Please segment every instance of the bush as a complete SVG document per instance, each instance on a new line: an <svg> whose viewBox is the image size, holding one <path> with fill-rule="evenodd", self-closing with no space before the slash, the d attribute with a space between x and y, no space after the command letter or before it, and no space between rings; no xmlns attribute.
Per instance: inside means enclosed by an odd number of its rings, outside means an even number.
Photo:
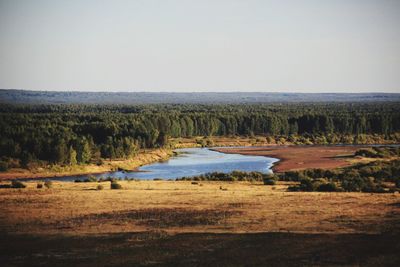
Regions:
<svg viewBox="0 0 400 267"><path fill-rule="evenodd" d="M122 186L115 181L111 182L111 187L109 188L114 189L122 189Z"/></svg>
<svg viewBox="0 0 400 267"><path fill-rule="evenodd" d="M187 180L198 181L262 181L265 177L269 177L270 175L271 174L266 174L259 172L247 172L239 171L234 171L230 172L232 173L213 172L200 175L196 176L186 177L176 178L177 181L181 180L183 181Z"/></svg>
<svg viewBox="0 0 400 267"><path fill-rule="evenodd" d="M365 164L358 164L347 167L340 170L331 170L309 169L303 171L291 172L286 172L282 174L278 174L278 178L282 180L295 180L301 177L299 186L292 186L287 189L290 191L338 191L361 192L385 193L390 191L385 188L385 182L390 182L395 183L396 187L400 188L400 175L400 160L392 160L390 161L382 161L372 162ZM398 153L396 149L390 153Z"/></svg>
<svg viewBox="0 0 400 267"><path fill-rule="evenodd" d="M398 188L400 188L400 178L397 178L395 182L395 186Z"/></svg>
<svg viewBox="0 0 400 267"><path fill-rule="evenodd" d="M300 173L296 171L289 171L285 172L282 176L281 179L287 181L299 181L300 179Z"/></svg>
<svg viewBox="0 0 400 267"><path fill-rule="evenodd" d="M263 181L265 186L266 185L275 185L276 183L277 182L273 179L265 179Z"/></svg>
<svg viewBox="0 0 400 267"><path fill-rule="evenodd" d="M300 186L299 186L300 191L306 191L310 192L314 191L315 188L314 187L313 181L309 178L303 178L300 182Z"/></svg>
<svg viewBox="0 0 400 267"><path fill-rule="evenodd" d="M104 186L102 185L98 185L97 188L97 190L103 190L104 188Z"/></svg>
<svg viewBox="0 0 400 267"><path fill-rule="evenodd" d="M37 184L36 188L39 189L43 188L43 184L41 183L37 183Z"/></svg>
<svg viewBox="0 0 400 267"><path fill-rule="evenodd" d="M296 192L300 191L300 187L298 186L290 186L286 189L291 192Z"/></svg>
<svg viewBox="0 0 400 267"><path fill-rule="evenodd" d="M87 179L84 180L84 182L97 182L97 178L95 176L91 175L89 175Z"/></svg>
<svg viewBox="0 0 400 267"><path fill-rule="evenodd" d="M373 158L378 157L377 153L374 150L370 149L360 149L355 152L355 156L369 157Z"/></svg>
<svg viewBox="0 0 400 267"><path fill-rule="evenodd" d="M48 181L50 180L46 181L45 180L44 186L49 189L52 188L53 184L52 181Z"/></svg>
<svg viewBox="0 0 400 267"><path fill-rule="evenodd" d="M327 183L320 184L317 188L316 191L323 192L334 192L339 191L337 185L335 183L331 182Z"/></svg>
<svg viewBox="0 0 400 267"><path fill-rule="evenodd" d="M14 179L11 183L11 188L25 188L26 186L26 185L19 181L15 180Z"/></svg>
<svg viewBox="0 0 400 267"><path fill-rule="evenodd" d="M358 177L351 177L353 178L348 178L342 181L341 183L342 187L345 191L352 192L360 192L361 190L365 185L364 180Z"/></svg>
<svg viewBox="0 0 400 267"><path fill-rule="evenodd" d="M275 185L277 180L278 180L278 177L274 175L270 175L272 174L265 176L263 179L264 186L265 185Z"/></svg>
<svg viewBox="0 0 400 267"><path fill-rule="evenodd" d="M2 161L0 161L0 171L7 171L9 166L8 167L8 162Z"/></svg>

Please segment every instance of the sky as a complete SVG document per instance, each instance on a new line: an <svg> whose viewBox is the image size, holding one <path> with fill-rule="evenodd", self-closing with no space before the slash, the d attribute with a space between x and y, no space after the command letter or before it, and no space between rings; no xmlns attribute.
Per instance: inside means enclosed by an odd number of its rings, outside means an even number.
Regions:
<svg viewBox="0 0 400 267"><path fill-rule="evenodd" d="M319 92L400 92L400 0L200 0L108 0L0 0L0 88L15 89L79 91L173 91L177 92L204 91Z"/></svg>

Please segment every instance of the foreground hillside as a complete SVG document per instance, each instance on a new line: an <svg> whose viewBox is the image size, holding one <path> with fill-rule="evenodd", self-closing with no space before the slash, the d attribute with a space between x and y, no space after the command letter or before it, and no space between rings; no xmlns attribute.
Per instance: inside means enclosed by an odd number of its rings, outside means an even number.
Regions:
<svg viewBox="0 0 400 267"><path fill-rule="evenodd" d="M265 186L259 183L148 181L121 181L121 190L110 190L110 183L70 183L54 182L50 189L36 189L37 182L28 182L25 189L0 189L0 219L2 262L9 266L32 264L77 266L132 265L201 265L217 263L223 265L317 265L321 264L380 265L397 265L400 261L397 253L400 248L400 197L398 193L391 194L286 192L287 184L281 183L275 186ZM104 190L96 190L99 184L104 186Z"/></svg>

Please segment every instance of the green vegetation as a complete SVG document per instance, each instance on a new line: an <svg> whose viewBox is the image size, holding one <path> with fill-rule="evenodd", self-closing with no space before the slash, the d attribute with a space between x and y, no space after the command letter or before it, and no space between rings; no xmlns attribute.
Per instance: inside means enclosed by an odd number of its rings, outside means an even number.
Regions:
<svg viewBox="0 0 400 267"><path fill-rule="evenodd" d="M217 105L185 104L177 105L84 105L15 105L5 104L0 107L0 170L4 171L11 167L20 167L29 168L50 164L70 165L92 163L101 165L104 159L130 158L138 153L139 149L154 148L168 146L168 137L217 136L248 136L262 138L269 143L318 144L361 143L400 142L400 106L395 102L375 103L366 103L287 104ZM213 146L212 139L198 139L199 144L203 146Z"/></svg>
<svg viewBox="0 0 400 267"><path fill-rule="evenodd" d="M84 182L97 182L98 181L96 177L92 175L89 175L87 179L84 180Z"/></svg>
<svg viewBox="0 0 400 267"><path fill-rule="evenodd" d="M110 187L112 189L122 189L122 186L118 183L116 181L112 181Z"/></svg>
<svg viewBox="0 0 400 267"><path fill-rule="evenodd" d="M288 187L290 191L319 191L323 192L328 191L366 192L375 192L379 193L386 192L391 192L395 190L400 190L400 160L394 160L390 161L377 161L366 164L360 164L353 166L347 167L341 170L332 170L310 169L299 171L292 171L278 174L279 180L290 181L297 181L301 183L297 186Z"/></svg>
<svg viewBox="0 0 400 267"><path fill-rule="evenodd" d="M10 183L12 184L2 184L1 183L0 188L25 188L26 186L25 184L17 180L14 180Z"/></svg>
<svg viewBox="0 0 400 267"><path fill-rule="evenodd" d="M277 180L278 180L278 177L275 175L271 175L273 174L269 175L263 178L263 181L264 185L275 185Z"/></svg>
<svg viewBox="0 0 400 267"><path fill-rule="evenodd" d="M204 174L204 175L195 176L178 178L176 179L177 181L181 180L196 181L262 181L265 179L274 179L272 175L254 171L255 172L234 171L230 173L213 172Z"/></svg>
<svg viewBox="0 0 400 267"><path fill-rule="evenodd" d="M4 161L0 161L0 171L7 171L8 169L8 163Z"/></svg>
<svg viewBox="0 0 400 267"><path fill-rule="evenodd" d="M13 180L11 183L11 188L26 188L26 185L23 183L17 180Z"/></svg>
<svg viewBox="0 0 400 267"><path fill-rule="evenodd" d="M325 192L373 192L378 193L393 192L400 189L400 160L392 160L390 161L377 161L365 164L359 164L341 169L328 170L322 169L309 169L298 171L288 171L283 173L271 174L266 174L258 172L250 172L234 171L230 173L223 173L215 172L197 176L179 178L175 180L203 181L262 181L266 185L275 185L277 181L294 181L300 184L288 187L288 191L305 191L310 192L314 191Z"/></svg>
<svg viewBox="0 0 400 267"><path fill-rule="evenodd" d="M366 149L361 149L357 151L356 151L355 155L358 156L366 157L371 158L380 158L395 157L399 157L400 155L400 147L384 147L378 146L380 147L374 147Z"/></svg>
<svg viewBox="0 0 400 267"><path fill-rule="evenodd" d="M44 182L44 186L48 189L52 188L53 184L52 181L48 180Z"/></svg>

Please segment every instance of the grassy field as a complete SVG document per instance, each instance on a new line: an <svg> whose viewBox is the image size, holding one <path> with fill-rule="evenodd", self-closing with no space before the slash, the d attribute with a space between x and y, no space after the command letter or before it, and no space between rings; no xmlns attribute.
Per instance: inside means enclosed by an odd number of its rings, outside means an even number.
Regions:
<svg viewBox="0 0 400 267"><path fill-rule="evenodd" d="M110 183L79 183L54 182L51 189L36 189L36 182L28 182L25 189L0 189L0 245L1 261L8 266L22 266L27 264L76 266L135 265L200 265L216 264L220 266L269 265L384 265L398 265L400 261L397 253L400 248L400 194L286 192L287 184L281 183L275 186L265 186L259 183L202 182L193 184L185 181L121 181L122 190L110 190ZM104 190L95 190L99 184L104 186Z"/></svg>

